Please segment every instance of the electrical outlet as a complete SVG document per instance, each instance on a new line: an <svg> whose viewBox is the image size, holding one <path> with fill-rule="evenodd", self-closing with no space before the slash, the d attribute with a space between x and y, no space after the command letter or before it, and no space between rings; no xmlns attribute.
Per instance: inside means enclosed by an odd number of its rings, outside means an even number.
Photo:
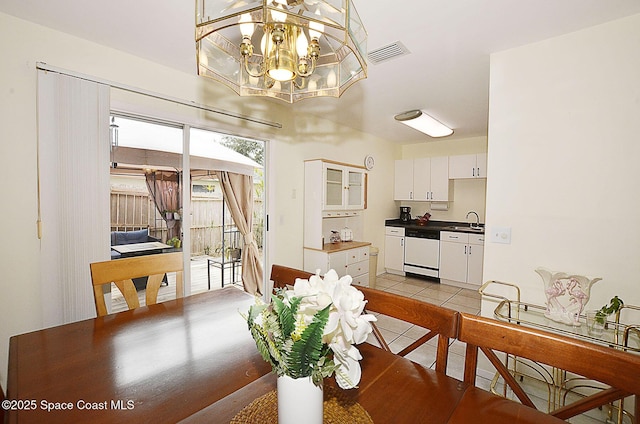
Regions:
<svg viewBox="0 0 640 424"><path fill-rule="evenodd" d="M511 227L492 227L490 235L490 242L495 243L510 244L511 240Z"/></svg>

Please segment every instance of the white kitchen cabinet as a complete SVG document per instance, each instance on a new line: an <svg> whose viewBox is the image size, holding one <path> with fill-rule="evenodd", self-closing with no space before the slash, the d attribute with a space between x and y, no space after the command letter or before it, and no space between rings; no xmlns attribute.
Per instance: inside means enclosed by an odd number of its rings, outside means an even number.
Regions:
<svg viewBox="0 0 640 424"><path fill-rule="evenodd" d="M427 201L449 201L450 197L449 166L448 157L432 157L430 158L421 158L395 161L394 200Z"/></svg>
<svg viewBox="0 0 640 424"><path fill-rule="evenodd" d="M487 160L487 156L486 152L481 154L459 155L449 157L449 179L463 179L486 178Z"/></svg>
<svg viewBox="0 0 640 424"><path fill-rule="evenodd" d="M405 275L403 270L404 266L404 257L405 229L401 227L385 227L385 240L384 265L387 272L392 274Z"/></svg>
<svg viewBox="0 0 640 424"><path fill-rule="evenodd" d="M365 169L357 166L318 159L305 161L304 166L304 229L303 236L304 247L322 250L324 241L329 242L330 230L338 230L346 226L354 230L354 237L361 237L362 233L361 215L364 209L366 194ZM334 218L346 219L349 221L340 221L338 226L327 223ZM294 189L292 197L296 194Z"/></svg>
<svg viewBox="0 0 640 424"><path fill-rule="evenodd" d="M323 178L322 184L324 192L322 210L343 210L364 209L364 185L365 174L364 170L345 165L328 162L323 162L322 166Z"/></svg>
<svg viewBox="0 0 640 424"><path fill-rule="evenodd" d="M441 283L446 284L456 285L464 287L468 285L475 287L480 286L482 282L482 271L484 247L484 235L458 232L452 232L442 231L440 238L440 263L439 274Z"/></svg>
<svg viewBox="0 0 640 424"><path fill-rule="evenodd" d="M394 187L394 200L413 200L413 184L414 162L413 158L408 160L395 160Z"/></svg>
<svg viewBox="0 0 640 424"><path fill-rule="evenodd" d="M368 287L369 283L369 252L370 248L368 244L366 246L335 251L330 251L310 249L304 249L304 271L315 273L318 269L323 276L329 269L334 269L340 277L347 275L352 276L353 284Z"/></svg>

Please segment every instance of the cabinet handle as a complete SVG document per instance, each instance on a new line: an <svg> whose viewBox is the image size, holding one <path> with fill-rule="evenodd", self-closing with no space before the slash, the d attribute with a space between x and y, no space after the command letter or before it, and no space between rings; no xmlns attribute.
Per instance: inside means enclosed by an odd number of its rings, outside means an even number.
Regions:
<svg viewBox="0 0 640 424"><path fill-rule="evenodd" d="M469 255L471 255L471 246L469 246Z"/></svg>
<svg viewBox="0 0 640 424"><path fill-rule="evenodd" d="M401 246L404 247L404 239L405 238L401 239Z"/></svg>
<svg viewBox="0 0 640 424"><path fill-rule="evenodd" d="M464 254L466 255L467 253L467 247L465 244Z"/></svg>
<svg viewBox="0 0 640 424"><path fill-rule="evenodd" d="M410 194L409 198L410 196L410 199L413 199L413 193L411 190Z"/></svg>
<svg viewBox="0 0 640 424"><path fill-rule="evenodd" d="M475 168L476 170L475 166L473 169L472 167L472 176L475 176Z"/></svg>

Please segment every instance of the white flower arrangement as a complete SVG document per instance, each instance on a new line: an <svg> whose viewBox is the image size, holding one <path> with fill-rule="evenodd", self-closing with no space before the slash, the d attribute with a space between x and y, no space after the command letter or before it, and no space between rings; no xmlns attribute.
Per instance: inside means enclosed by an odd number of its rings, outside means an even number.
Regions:
<svg viewBox="0 0 640 424"><path fill-rule="evenodd" d="M372 330L370 322L376 321L375 316L363 313L366 302L363 293L351 285L352 279L349 275L339 278L335 270L329 270L322 279L318 273L307 280L297 279L292 290L279 290L272 297L272 302L267 305L258 298L245 318L259 351L265 360L271 364L274 372L279 376L286 375L293 378L311 377L315 385L320 385L323 379L330 376L335 372L336 381L341 388L346 389L357 387L361 377L360 361L362 357L355 345L364 342Z"/></svg>

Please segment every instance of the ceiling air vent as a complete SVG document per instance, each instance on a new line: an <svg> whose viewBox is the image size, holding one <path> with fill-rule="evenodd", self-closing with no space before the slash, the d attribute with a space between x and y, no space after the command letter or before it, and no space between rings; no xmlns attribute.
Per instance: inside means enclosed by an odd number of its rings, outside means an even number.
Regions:
<svg viewBox="0 0 640 424"><path fill-rule="evenodd" d="M401 42L397 41L386 46L370 51L367 56L370 63L374 64L378 64L392 59L398 57L406 55L410 53L410 52Z"/></svg>

